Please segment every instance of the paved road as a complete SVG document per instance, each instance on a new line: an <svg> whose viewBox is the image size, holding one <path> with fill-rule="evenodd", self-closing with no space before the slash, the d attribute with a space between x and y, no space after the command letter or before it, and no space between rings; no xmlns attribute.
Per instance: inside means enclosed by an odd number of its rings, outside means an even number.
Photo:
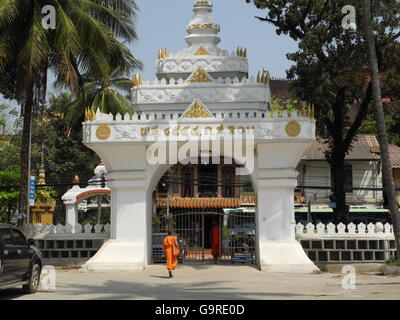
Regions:
<svg viewBox="0 0 400 320"><path fill-rule="evenodd" d="M19 289L11 289L0 292L0 299L40 300L93 299L171 299L176 300L183 299L210 300L227 299L231 300L244 299L304 299L308 300L319 299L400 299L400 277L390 277L375 275L357 275L357 285L355 290L343 290L342 285L342 275L327 273L312 275L286 274L274 274L261 272L251 266L240 266L200 265L195 266L183 265L178 268L173 279L167 278L167 273L162 265L148 266L144 272L132 273L81 273L77 270L57 270L57 286L55 291L41 290L33 295L22 295Z"/></svg>

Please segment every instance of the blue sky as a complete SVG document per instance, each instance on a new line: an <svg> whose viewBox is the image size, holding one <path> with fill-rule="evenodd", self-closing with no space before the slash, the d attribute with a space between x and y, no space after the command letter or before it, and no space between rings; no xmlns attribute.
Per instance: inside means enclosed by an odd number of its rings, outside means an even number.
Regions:
<svg viewBox="0 0 400 320"><path fill-rule="evenodd" d="M286 77L285 71L290 67L290 63L286 58L287 53L296 51L298 45L287 36L277 36L273 26L255 19L255 16L265 16L264 12L258 10L252 5L248 4L243 0L213 0L214 8L213 16L216 22L221 25L221 41L219 48L234 52L238 46L247 47L251 76L256 76L258 70L268 69L273 77ZM136 23L136 27L139 39L129 46L135 55L144 65L143 77L150 80L155 78L155 66L157 50L161 48L167 48L171 53L182 49L187 46L184 40L186 34L186 27L191 19L194 0L136 0L139 10ZM53 92L52 84L53 78L50 74L49 93ZM2 99L0 94L0 103L11 103Z"/></svg>
<svg viewBox="0 0 400 320"><path fill-rule="evenodd" d="M266 15L261 11L256 9L254 5L247 4L244 0L213 0L214 8L213 16L216 22L221 25L221 41L219 48L231 51L236 51L237 46L247 47L251 75L256 75L258 70L264 68L269 71L273 77L286 77L285 70L290 67L290 63L286 58L286 53L296 51L297 44L287 36L277 36L273 26L255 19L255 16ZM130 46L134 54L144 65L143 76L147 79L154 79L155 65L157 50L161 48L167 48L171 53L186 47L184 39L186 35L186 27L192 16L193 0L137 0L137 4L140 10L138 14L136 24L139 40Z"/></svg>

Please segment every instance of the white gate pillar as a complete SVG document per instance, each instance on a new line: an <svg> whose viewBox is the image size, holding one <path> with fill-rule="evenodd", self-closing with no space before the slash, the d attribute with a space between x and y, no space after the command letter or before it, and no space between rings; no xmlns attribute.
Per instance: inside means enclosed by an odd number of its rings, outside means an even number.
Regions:
<svg viewBox="0 0 400 320"><path fill-rule="evenodd" d="M75 203L69 204L66 203L65 205L66 211L66 224L69 224L74 227L78 222L78 211L77 206Z"/></svg>
<svg viewBox="0 0 400 320"><path fill-rule="evenodd" d="M148 248L147 219L147 202L146 188L145 171L124 172L119 171L117 172L111 172L108 176L109 186L111 190L111 239L104 244L94 257L89 260L83 267L83 271L96 271L100 272L109 271L138 271L143 270L148 263L148 256L147 252Z"/></svg>
<svg viewBox="0 0 400 320"><path fill-rule="evenodd" d="M306 273L313 273L319 270L307 256L302 247L295 237L294 191L297 184L297 179L298 173L295 169L297 162L296 157L285 157L283 152L284 148L280 152L276 152L277 146L273 144L259 146L258 151L259 155L258 159L257 186L257 222L258 262L261 270L273 272ZM286 148L288 153L295 151L295 145L287 145ZM301 149L298 148L298 156L302 155Z"/></svg>

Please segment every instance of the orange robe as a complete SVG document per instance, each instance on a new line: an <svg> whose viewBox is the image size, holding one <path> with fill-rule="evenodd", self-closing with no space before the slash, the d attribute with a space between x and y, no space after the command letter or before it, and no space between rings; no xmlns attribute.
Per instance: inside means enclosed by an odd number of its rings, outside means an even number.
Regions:
<svg viewBox="0 0 400 320"><path fill-rule="evenodd" d="M177 237L175 236L167 236L163 241L163 247L165 251L166 261L166 267L168 271L174 270L176 268L178 261L179 252L179 248L177 245Z"/></svg>
<svg viewBox="0 0 400 320"><path fill-rule="evenodd" d="M219 254L220 250L220 228L218 227L214 227L212 233L213 231L212 238L212 243L211 252L213 256L217 254Z"/></svg>

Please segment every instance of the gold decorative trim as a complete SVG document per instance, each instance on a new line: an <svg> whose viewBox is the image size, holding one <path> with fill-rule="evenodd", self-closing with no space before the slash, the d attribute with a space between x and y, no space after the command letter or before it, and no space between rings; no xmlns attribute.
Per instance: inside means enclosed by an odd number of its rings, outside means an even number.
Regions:
<svg viewBox="0 0 400 320"><path fill-rule="evenodd" d="M103 124L98 127L96 131L97 138L102 140L106 140L110 137L111 133L111 130L109 126L105 124Z"/></svg>
<svg viewBox="0 0 400 320"><path fill-rule="evenodd" d="M193 54L196 55L210 55L208 51L202 46Z"/></svg>
<svg viewBox="0 0 400 320"><path fill-rule="evenodd" d="M85 109L85 121L95 121L96 119L96 114L92 107L89 107Z"/></svg>
<svg viewBox="0 0 400 320"><path fill-rule="evenodd" d="M196 100L196 101L189 110L186 111L182 116L182 118L214 118L214 117L203 105L199 100Z"/></svg>
<svg viewBox="0 0 400 320"><path fill-rule="evenodd" d="M189 30L198 29L211 29L213 28L217 30L218 31L220 31L220 25L216 24L191 24L193 25L189 25Z"/></svg>
<svg viewBox="0 0 400 320"><path fill-rule="evenodd" d="M192 73L186 81L192 83L198 83L209 82L213 82L214 80L203 68L199 67L196 71Z"/></svg>
<svg viewBox="0 0 400 320"><path fill-rule="evenodd" d="M286 126L285 130L288 136L292 137L296 137L296 136L300 135L301 131L301 125L296 121L290 121Z"/></svg>

